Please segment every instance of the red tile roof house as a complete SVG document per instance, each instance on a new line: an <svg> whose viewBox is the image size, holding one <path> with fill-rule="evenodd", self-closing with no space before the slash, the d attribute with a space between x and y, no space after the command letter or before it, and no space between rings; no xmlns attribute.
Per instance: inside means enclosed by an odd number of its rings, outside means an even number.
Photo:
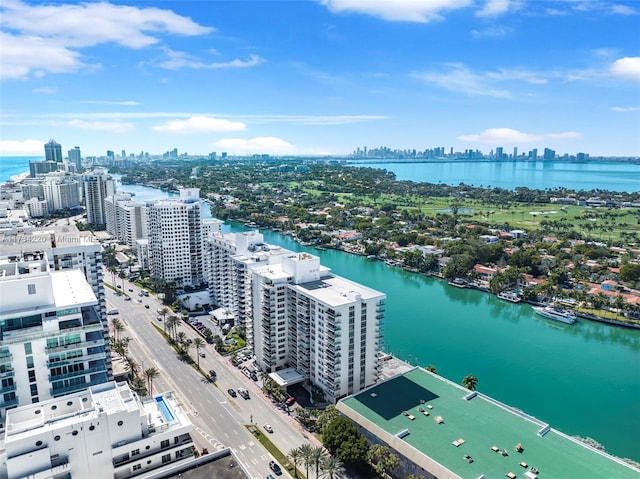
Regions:
<svg viewBox="0 0 640 479"><path fill-rule="evenodd" d="M474 272L478 274L480 280L486 281L490 281L497 273L499 271L497 267L490 267L480 264L476 264L473 268Z"/></svg>

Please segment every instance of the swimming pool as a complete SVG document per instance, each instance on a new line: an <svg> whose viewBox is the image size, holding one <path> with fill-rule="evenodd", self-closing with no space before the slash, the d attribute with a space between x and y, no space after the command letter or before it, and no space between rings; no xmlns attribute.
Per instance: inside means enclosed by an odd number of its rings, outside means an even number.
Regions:
<svg viewBox="0 0 640 479"><path fill-rule="evenodd" d="M157 404L161 411L167 422L174 422L175 418L171 411L167 405L163 396L157 396L156 399Z"/></svg>

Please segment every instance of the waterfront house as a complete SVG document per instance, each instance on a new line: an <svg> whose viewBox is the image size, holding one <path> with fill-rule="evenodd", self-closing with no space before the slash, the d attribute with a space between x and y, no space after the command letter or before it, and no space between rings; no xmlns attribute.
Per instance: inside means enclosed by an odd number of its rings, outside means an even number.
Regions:
<svg viewBox="0 0 640 479"><path fill-rule="evenodd" d="M475 264L473 269L479 279L483 281L489 281L494 278L499 271L498 267L491 267L480 264Z"/></svg>

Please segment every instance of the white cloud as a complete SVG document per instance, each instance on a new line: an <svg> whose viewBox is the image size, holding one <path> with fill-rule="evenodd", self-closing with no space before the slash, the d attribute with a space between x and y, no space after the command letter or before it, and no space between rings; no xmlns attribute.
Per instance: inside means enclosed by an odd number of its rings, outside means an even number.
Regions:
<svg viewBox="0 0 640 479"><path fill-rule="evenodd" d="M155 44L160 40L154 35L165 33L188 36L202 35L211 32L212 28L199 25L187 17L178 15L169 10L164 10L157 8L140 8L101 2L78 4L41 5L31 6L20 1L8 0L3 3L3 25L10 30L16 30L28 35L57 39L69 47L87 47L109 42L114 42L130 48L142 48Z"/></svg>
<svg viewBox="0 0 640 479"><path fill-rule="evenodd" d="M200 25L188 18L178 15L169 10L115 5L105 2L73 4L28 5L18 0L5 0L0 8L3 32L1 40L3 46L0 61L1 78L6 79L20 78L33 74L72 72L84 67L78 49L108 43L114 43L125 47L139 49L158 43L160 34L168 34L189 36L206 34L214 30Z"/></svg>
<svg viewBox="0 0 640 479"><path fill-rule="evenodd" d="M321 0L321 3L334 13L341 13L348 12L364 14L380 18L384 20L391 21L417 22L424 23L442 19L441 13L447 11L454 10L466 7L472 4L472 0L396 0L392 1L386 0Z"/></svg>
<svg viewBox="0 0 640 479"><path fill-rule="evenodd" d="M74 119L67 123L68 127L76 128L84 130L105 131L116 133L122 133L130 131L134 129L133 123L121 122L115 122L87 121L78 119Z"/></svg>
<svg viewBox="0 0 640 479"><path fill-rule="evenodd" d="M575 139L580 137L580 133L576 132L549 133L545 134L533 134L521 132L510 128L495 128L488 129L479 134L475 134L463 135L456 138L459 140L468 142L487 143L485 144L531 143L544 140L566 140Z"/></svg>
<svg viewBox="0 0 640 479"><path fill-rule="evenodd" d="M462 64L456 63L448 65L449 70L444 72L418 72L412 73L413 77L425 83L431 84L445 89L466 94L472 96L487 96L501 98L506 98L512 96L508 90L493 88L488 79L488 75L475 73Z"/></svg>
<svg viewBox="0 0 640 479"><path fill-rule="evenodd" d="M210 69L214 70L219 69L248 68L258 65L266 61L257 55L250 55L248 60L235 59L227 62L218 62L206 63L195 57L184 52L165 49L166 59L158 62L157 66L165 69L174 70L182 68L205 69Z"/></svg>
<svg viewBox="0 0 640 479"><path fill-rule="evenodd" d="M214 147L223 149L229 153L235 155L258 154L292 154L296 152L295 146L277 137L256 137L251 139L232 138L222 139L211 144Z"/></svg>
<svg viewBox="0 0 640 479"><path fill-rule="evenodd" d="M50 94L54 94L58 92L57 87L51 86L46 86L44 87L34 88L32 91L35 93Z"/></svg>
<svg viewBox="0 0 640 479"><path fill-rule="evenodd" d="M640 109L640 107L623 107L613 106L615 107L611 107L611 109L612 111L621 113L639 111Z"/></svg>
<svg viewBox="0 0 640 479"><path fill-rule="evenodd" d="M0 155L5 156L20 156L41 155L44 150L44 141L40 140L26 139L28 140L0 140Z"/></svg>
<svg viewBox="0 0 640 479"><path fill-rule="evenodd" d="M474 38L500 38L505 37L513 33L513 28L503 25L494 25L481 30L472 29L471 33Z"/></svg>
<svg viewBox="0 0 640 479"><path fill-rule="evenodd" d="M164 132L183 133L200 133L217 132L240 131L245 130L245 124L224 119L220 119L206 116L194 116L184 120L175 120L169 121L162 125L153 126L154 131Z"/></svg>
<svg viewBox="0 0 640 479"><path fill-rule="evenodd" d="M548 83L548 80L539 74L534 72L529 71L516 68L514 69L510 69L498 68L496 71L484 73L486 77L493 80L504 81L510 81L517 80L524 81L531 84L544 84Z"/></svg>
<svg viewBox="0 0 640 479"><path fill-rule="evenodd" d="M385 120L390 117L383 115L278 115L274 114L254 115L221 115L217 113L197 112L159 112L62 112L47 114L30 114L27 121L29 125L47 125L60 124L59 119L105 120L142 119L167 119L186 118L185 123L194 118L204 118L209 117L216 118L220 121L227 121L231 124L242 125L243 129L237 126L236 130L244 129L244 122L264 124L271 124L275 123L284 124L319 125L341 125L373 121ZM18 126L25 125L25 119L20 115L11 115L3 112L2 125ZM168 122L164 125L159 125L155 128L166 126L172 122Z"/></svg>
<svg viewBox="0 0 640 479"><path fill-rule="evenodd" d="M640 57L625 57L615 61L610 67L609 71L613 76L629 80L640 81Z"/></svg>
<svg viewBox="0 0 640 479"><path fill-rule="evenodd" d="M510 8L510 0L487 0L484 6L481 10L477 12L477 15L481 17L487 17L500 15L506 13Z"/></svg>
<svg viewBox="0 0 640 479"><path fill-rule="evenodd" d="M324 116L304 115L252 115L241 117L247 120L252 121L252 123L281 123L305 125L321 125L326 126L351 124L372 121L387 120L389 116L379 115L328 115Z"/></svg>
<svg viewBox="0 0 640 479"><path fill-rule="evenodd" d="M121 101L94 100L84 100L77 103L88 104L95 104L108 105L131 106L135 106L139 105L139 102L129 100Z"/></svg>
<svg viewBox="0 0 640 479"><path fill-rule="evenodd" d="M615 14L624 15L636 15L638 12L633 8L626 5L616 4L615 4L611 6L611 12Z"/></svg>
<svg viewBox="0 0 640 479"><path fill-rule="evenodd" d="M38 77L45 73L58 73L75 71L86 66L80 59L80 54L63 46L39 37L25 36L19 37L0 31L0 42L2 46L2 55L0 55L0 79L5 80L25 77L34 72Z"/></svg>

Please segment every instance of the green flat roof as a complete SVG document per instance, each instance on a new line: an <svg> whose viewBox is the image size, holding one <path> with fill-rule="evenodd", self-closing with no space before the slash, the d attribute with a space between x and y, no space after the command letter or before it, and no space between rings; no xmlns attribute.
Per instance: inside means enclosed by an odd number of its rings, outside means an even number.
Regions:
<svg viewBox="0 0 640 479"><path fill-rule="evenodd" d="M460 478L476 479L484 474L485 478L501 478L510 472L522 479L532 466L539 470L540 479L580 477L593 479L640 478L640 471L608 455L600 453L553 429L542 435L538 434L546 425L542 422L522 414L480 394L469 400L465 399L469 391L421 368L416 368L408 372L394 377L340 402L337 408L389 445L405 443L416 450L403 447L397 450L417 462L421 455L426 465L429 457ZM493 446L507 452L506 456L492 450ZM515 452L516 444L521 444L523 452ZM456 447L453 442L460 439L465 441ZM473 463L466 462L464 456L471 456ZM434 419L439 416L444 420L440 424ZM430 416L424 415L418 408L424 409ZM407 417L404 412L412 415L414 419ZM371 427L371 423L384 431Z"/></svg>

